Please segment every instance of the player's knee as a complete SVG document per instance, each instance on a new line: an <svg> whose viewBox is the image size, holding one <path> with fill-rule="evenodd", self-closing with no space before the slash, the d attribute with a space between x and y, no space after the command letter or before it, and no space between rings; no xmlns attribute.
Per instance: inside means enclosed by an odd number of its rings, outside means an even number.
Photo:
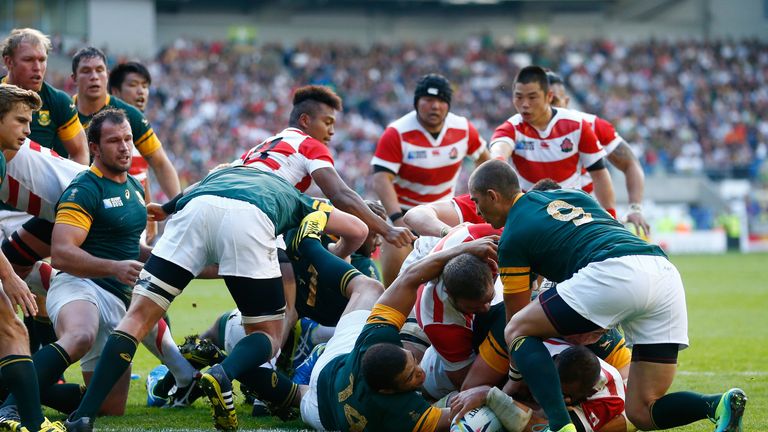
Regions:
<svg viewBox="0 0 768 432"><path fill-rule="evenodd" d="M504 334L505 340L508 346L510 346L516 340L528 335L526 331L525 327L522 323L515 319L514 315L511 320L507 324L504 330Z"/></svg>
<svg viewBox="0 0 768 432"><path fill-rule="evenodd" d="M347 293L351 296L354 292L362 295L379 297L385 291L384 285L378 281L366 276L362 275L351 280Z"/></svg>
<svg viewBox="0 0 768 432"><path fill-rule="evenodd" d="M625 407L625 411L628 419L634 426L641 430L653 430L657 429L652 420L650 406L642 401L635 401L627 400Z"/></svg>
<svg viewBox="0 0 768 432"><path fill-rule="evenodd" d="M64 334L59 343L61 345L66 349L69 355L72 360L82 358L92 347L96 338L96 333L90 329L67 329Z"/></svg>

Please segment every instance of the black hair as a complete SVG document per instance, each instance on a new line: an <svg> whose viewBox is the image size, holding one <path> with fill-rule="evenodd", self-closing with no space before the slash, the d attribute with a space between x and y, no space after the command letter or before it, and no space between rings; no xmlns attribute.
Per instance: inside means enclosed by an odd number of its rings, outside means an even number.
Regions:
<svg viewBox="0 0 768 432"><path fill-rule="evenodd" d="M555 72L550 70L546 72L547 79L550 86L552 85L561 84L559 85L564 85L564 81L562 77L558 74Z"/></svg>
<svg viewBox="0 0 768 432"><path fill-rule="evenodd" d="M407 358L405 352L402 347L391 343L381 343L370 346L362 357L361 371L365 380L371 389L375 391L388 390L394 390L396 386L396 379L403 371L406 365Z"/></svg>
<svg viewBox="0 0 768 432"><path fill-rule="evenodd" d="M487 263L476 256L468 253L464 253L449 260L444 267L442 274L443 280L447 294L452 298L474 300L482 298L487 292L487 287L493 285L493 275Z"/></svg>
<svg viewBox="0 0 768 432"><path fill-rule="evenodd" d="M469 181L470 190L485 193L488 189L493 189L503 197L510 199L520 191L519 181L513 169L506 163L500 160L489 160L480 165L471 175Z"/></svg>
<svg viewBox="0 0 768 432"><path fill-rule="evenodd" d="M106 56L100 49L93 47L88 46L77 51L73 57L72 62L72 73L76 75L80 62L85 58L100 58L104 62L105 68L107 64Z"/></svg>
<svg viewBox="0 0 768 432"><path fill-rule="evenodd" d="M544 178L535 183L530 190L542 191L557 190L562 188L560 184L550 178Z"/></svg>
<svg viewBox="0 0 768 432"><path fill-rule="evenodd" d="M289 125L296 128L302 114L314 115L319 104L327 105L337 111L342 110L342 100L332 89L326 86L316 85L309 85L298 88L295 92L293 98L293 108L290 114L289 121Z"/></svg>
<svg viewBox="0 0 768 432"><path fill-rule="evenodd" d="M135 73L141 76L146 80L148 84L151 84L151 76L147 68L142 64L138 62L128 62L119 64L113 68L109 75L108 86L109 91L120 90L128 74Z"/></svg>
<svg viewBox="0 0 768 432"><path fill-rule="evenodd" d="M122 109L110 108L108 107L98 112L92 119L87 130L88 143L100 144L102 126L104 122L108 121L117 125L123 123L127 118L125 113Z"/></svg>
<svg viewBox="0 0 768 432"><path fill-rule="evenodd" d="M520 70L515 80L515 83L525 84L534 83L538 83L543 91L547 93L549 89L549 83L546 71L542 67L534 65L524 67Z"/></svg>
<svg viewBox="0 0 768 432"><path fill-rule="evenodd" d="M580 382L582 390L587 394L589 389L593 388L600 378L601 368L600 363L597 357L594 353L584 346L576 345L568 348L556 356L554 360L561 382Z"/></svg>

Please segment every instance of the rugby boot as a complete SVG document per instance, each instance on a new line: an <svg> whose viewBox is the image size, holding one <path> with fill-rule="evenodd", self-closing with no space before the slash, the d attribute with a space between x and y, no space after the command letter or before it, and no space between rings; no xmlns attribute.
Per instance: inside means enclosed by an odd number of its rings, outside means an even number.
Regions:
<svg viewBox="0 0 768 432"><path fill-rule="evenodd" d="M746 403L748 399L744 391L738 388L733 388L724 393L717 406L714 420L716 425L714 432L743 432L742 421L745 409Z"/></svg>
<svg viewBox="0 0 768 432"><path fill-rule="evenodd" d="M215 428L219 430L232 431L237 430L238 426L238 421L235 409L233 391L231 382L220 364L217 364L207 370L200 378L200 385L203 391L210 401Z"/></svg>

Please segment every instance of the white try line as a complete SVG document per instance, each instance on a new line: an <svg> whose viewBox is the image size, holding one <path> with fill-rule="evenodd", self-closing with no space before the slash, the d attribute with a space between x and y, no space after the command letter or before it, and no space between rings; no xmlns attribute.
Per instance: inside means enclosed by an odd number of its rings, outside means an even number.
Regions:
<svg viewBox="0 0 768 432"><path fill-rule="evenodd" d="M768 371L737 371L733 372L729 371L678 371L677 374L679 375L692 376L720 376L725 375L748 376L752 376L759 377L768 376Z"/></svg>

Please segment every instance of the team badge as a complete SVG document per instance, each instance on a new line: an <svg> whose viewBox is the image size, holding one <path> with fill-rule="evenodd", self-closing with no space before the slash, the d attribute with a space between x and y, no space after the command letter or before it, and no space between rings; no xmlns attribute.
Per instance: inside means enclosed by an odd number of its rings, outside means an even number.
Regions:
<svg viewBox="0 0 768 432"><path fill-rule="evenodd" d="M456 159L458 156L458 151L456 147L453 147L449 154L450 159Z"/></svg>
<svg viewBox="0 0 768 432"><path fill-rule="evenodd" d="M130 199L130 193L128 189L126 189L125 192L125 197L126 199Z"/></svg>
<svg viewBox="0 0 768 432"><path fill-rule="evenodd" d="M566 138L561 145L561 151L567 153L567 152L571 152L574 148L574 146L572 142L569 138Z"/></svg>
<svg viewBox="0 0 768 432"><path fill-rule="evenodd" d="M48 126L51 122L49 110L40 110L39 112L38 123L42 126Z"/></svg>

